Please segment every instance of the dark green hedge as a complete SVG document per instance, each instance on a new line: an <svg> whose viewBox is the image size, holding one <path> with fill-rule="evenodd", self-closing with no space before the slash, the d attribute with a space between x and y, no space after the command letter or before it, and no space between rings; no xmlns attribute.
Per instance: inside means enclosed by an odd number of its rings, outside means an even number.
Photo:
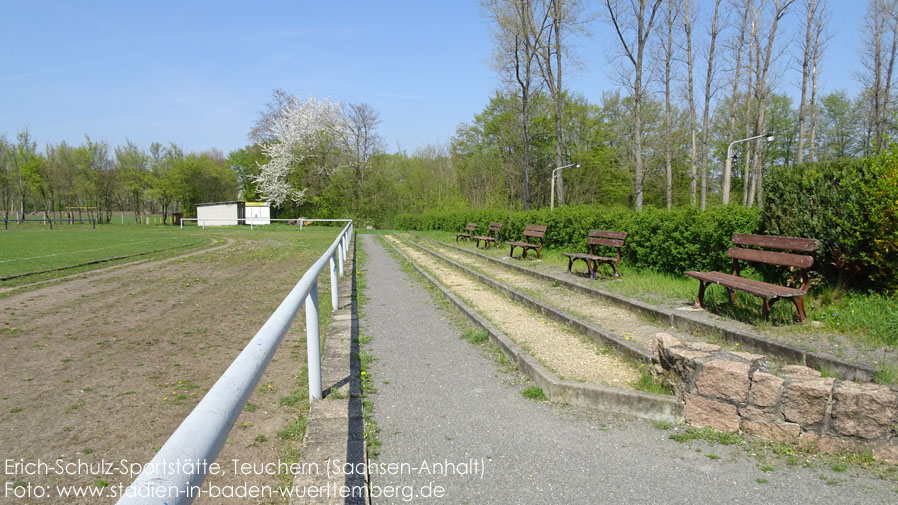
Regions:
<svg viewBox="0 0 898 505"><path fill-rule="evenodd" d="M547 225L546 247L567 251L586 251L585 239L590 229L628 231L629 235L623 253L625 262L631 266L678 274L691 269L730 271L732 262L725 257L726 250L732 245L730 240L733 233L758 233L759 210L736 206L712 208L703 212L691 207L676 208L669 212L663 209L647 208L638 213L623 207L567 206L551 211L543 209L529 211L471 210L400 215L393 221L397 229L420 230L462 231L468 221L478 223L477 233L485 234L489 221L503 222L502 234L503 240L519 240L526 224Z"/></svg>
<svg viewBox="0 0 898 505"><path fill-rule="evenodd" d="M891 150L875 158L863 160L847 159L773 168L765 179L766 202L761 221L761 227L767 234L817 238L822 242L815 269L838 283L865 290L898 290L898 192L898 152L893 145Z"/></svg>

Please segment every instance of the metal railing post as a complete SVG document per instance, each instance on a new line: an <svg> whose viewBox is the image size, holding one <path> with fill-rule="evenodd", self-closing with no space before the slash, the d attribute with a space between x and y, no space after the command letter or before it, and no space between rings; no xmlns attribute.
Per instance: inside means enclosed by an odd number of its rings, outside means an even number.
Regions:
<svg viewBox="0 0 898 505"><path fill-rule="evenodd" d="M335 251L333 256L329 259L330 276L332 311L336 311L338 307L338 281L336 261L336 255L339 254Z"/></svg>
<svg viewBox="0 0 898 505"><path fill-rule="evenodd" d="M322 399L321 373L319 322L318 291L317 282L315 282L305 300L306 314L306 326L308 365L308 374L309 396L310 400Z"/></svg>

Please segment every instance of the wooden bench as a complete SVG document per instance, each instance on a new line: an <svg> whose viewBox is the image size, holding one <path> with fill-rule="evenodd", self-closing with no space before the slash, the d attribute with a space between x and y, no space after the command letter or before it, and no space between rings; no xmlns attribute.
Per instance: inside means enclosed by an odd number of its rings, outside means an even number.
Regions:
<svg viewBox="0 0 898 505"><path fill-rule="evenodd" d="M803 302L810 284L809 271L815 260L809 255L770 251L740 247L731 247L727 252L727 256L733 259L734 270L732 274L717 272L706 272L686 271L685 275L698 279L700 284L695 307L701 308L706 287L713 283L726 287L730 294L731 301L735 301L735 289L763 298L762 318L767 319L771 311L771 305L781 298L790 298L797 308L799 320L804 323L806 316ZM794 268L798 270L803 284L798 288L788 287L740 277L740 260ZM819 248L819 240L813 239L741 234L733 234L732 241L735 245L811 253Z"/></svg>
<svg viewBox="0 0 898 505"><path fill-rule="evenodd" d="M460 232L455 234L457 243L460 239L463 238L470 241L473 237L473 234L476 229L476 223L472 222L468 222L466 226L466 232Z"/></svg>
<svg viewBox="0 0 898 505"><path fill-rule="evenodd" d="M480 247L480 242L484 241L484 250L491 243L495 243L497 248L500 244L500 230L502 226L502 223L494 222L489 223L488 236L475 236L471 237L476 241L476 247Z"/></svg>
<svg viewBox="0 0 898 505"><path fill-rule="evenodd" d="M568 271L572 274L572 266L576 260L581 260L585 262L591 278L595 278L596 271L599 264L608 264L612 267L614 278L620 278L620 274L617 268L617 264L621 261L621 250L628 234L627 232L623 232L596 230L591 230L586 240L589 249L589 253L561 253L569 259ZM616 249L616 257L610 256L601 256L597 254L600 247L610 247Z"/></svg>
<svg viewBox="0 0 898 505"><path fill-rule="evenodd" d="M527 254L530 249L536 250L538 259L541 258L540 252L543 245L543 240L547 226L527 225L523 233L524 241L507 242L507 245L510 245L510 257L514 257L513 252L516 247L522 248L522 254L520 258L523 259ZM529 242L530 238L538 239L538 243L536 244Z"/></svg>

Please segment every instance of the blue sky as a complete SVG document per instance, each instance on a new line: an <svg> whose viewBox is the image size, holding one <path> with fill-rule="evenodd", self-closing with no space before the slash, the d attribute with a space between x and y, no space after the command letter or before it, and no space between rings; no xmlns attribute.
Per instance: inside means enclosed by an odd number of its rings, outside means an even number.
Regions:
<svg viewBox="0 0 898 505"><path fill-rule="evenodd" d="M0 73L0 133L11 139L26 126L41 147L48 142L81 143L85 135L117 145L128 139L145 148L152 142L175 142L188 151L203 151L214 146L226 153L248 143L246 135L275 87L295 94L351 102L367 102L379 111L382 121L379 130L390 152L400 148L411 152L428 144L447 143L457 127L482 109L501 82L488 65L493 41L477 0L361 1L291 1L257 0L253 2L197 1L174 2L2 0L0 27L3 69ZM833 36L822 68L821 92L842 88L855 95L865 5L847 0L831 0ZM616 89L605 53L616 43L608 26L596 22L591 39L578 40L576 50L585 68L565 72L566 86L596 102L603 91ZM788 54L783 58L779 90L797 96L798 76L785 65ZM802 14L798 0L781 37L788 37Z"/></svg>

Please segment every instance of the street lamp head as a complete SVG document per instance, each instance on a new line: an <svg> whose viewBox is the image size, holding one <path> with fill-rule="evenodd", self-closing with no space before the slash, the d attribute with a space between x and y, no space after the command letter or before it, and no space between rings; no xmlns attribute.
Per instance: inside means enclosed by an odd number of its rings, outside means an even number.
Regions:
<svg viewBox="0 0 898 505"><path fill-rule="evenodd" d="M575 163L575 168L580 168L580 164L578 162L576 165Z"/></svg>
<svg viewBox="0 0 898 505"><path fill-rule="evenodd" d="M768 133L767 135L766 133L765 139L767 142L771 142L774 141L774 136L772 133Z"/></svg>

